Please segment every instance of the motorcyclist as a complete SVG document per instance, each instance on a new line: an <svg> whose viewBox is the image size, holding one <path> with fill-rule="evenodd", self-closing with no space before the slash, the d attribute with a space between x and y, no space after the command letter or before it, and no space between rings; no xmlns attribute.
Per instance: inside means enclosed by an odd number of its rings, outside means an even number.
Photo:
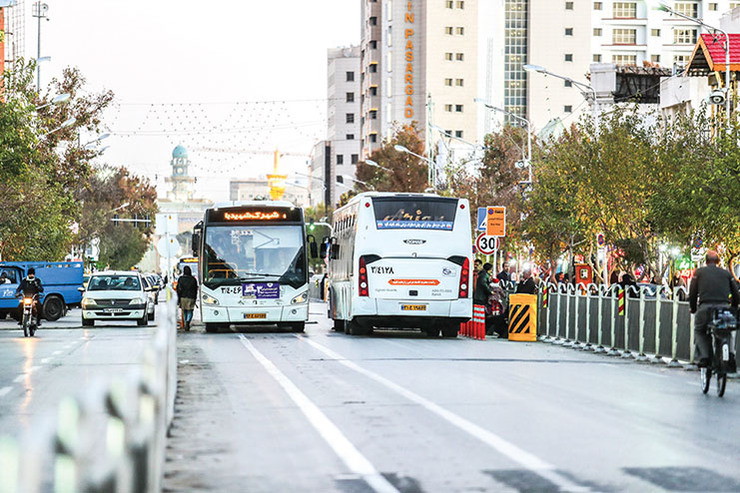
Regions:
<svg viewBox="0 0 740 493"><path fill-rule="evenodd" d="M707 265L696 270L695 274L690 286L689 296L690 310L692 314L696 314L695 319L695 347L696 351L695 358L700 368L709 366L712 353L711 342L711 337L707 329L714 310L718 308L725 308L731 305L736 309L740 300L740 295L730 272L719 267L719 256L716 251L710 250L706 255Z"/></svg>
<svg viewBox="0 0 740 493"><path fill-rule="evenodd" d="M27 270L27 275L20 283L16 291L16 296L21 294L25 297L29 297L33 298L34 296L44 292L41 280L35 276L35 268L32 267ZM34 299L32 310L33 315L36 319L37 323L37 327L41 327L41 318L38 313L38 307L39 299L34 297ZM19 319L19 325L23 322Z"/></svg>

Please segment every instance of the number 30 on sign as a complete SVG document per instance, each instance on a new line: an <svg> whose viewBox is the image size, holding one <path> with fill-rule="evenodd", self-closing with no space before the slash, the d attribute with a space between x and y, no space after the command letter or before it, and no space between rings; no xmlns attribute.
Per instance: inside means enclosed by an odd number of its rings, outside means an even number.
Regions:
<svg viewBox="0 0 740 493"><path fill-rule="evenodd" d="M476 247L479 252L484 255L492 255L498 249L499 245L499 241L498 237L482 234L477 237L476 242Z"/></svg>

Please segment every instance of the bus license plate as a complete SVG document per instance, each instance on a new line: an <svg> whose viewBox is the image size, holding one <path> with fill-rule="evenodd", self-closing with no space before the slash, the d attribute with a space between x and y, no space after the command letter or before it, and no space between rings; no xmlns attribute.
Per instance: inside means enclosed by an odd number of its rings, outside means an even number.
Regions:
<svg viewBox="0 0 740 493"><path fill-rule="evenodd" d="M405 305L401 305L401 310L404 311L426 311L427 307L426 305L408 304L403 304Z"/></svg>
<svg viewBox="0 0 740 493"><path fill-rule="evenodd" d="M265 319L267 318L267 314L265 313L245 313L244 315L244 319Z"/></svg>

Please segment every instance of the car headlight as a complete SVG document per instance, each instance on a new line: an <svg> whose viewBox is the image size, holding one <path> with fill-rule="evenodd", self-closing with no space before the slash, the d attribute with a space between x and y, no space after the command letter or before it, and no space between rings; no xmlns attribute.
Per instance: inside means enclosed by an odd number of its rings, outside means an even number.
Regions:
<svg viewBox="0 0 740 493"><path fill-rule="evenodd" d="M218 305L220 304L218 300L211 296L205 293L202 297L203 303L213 305Z"/></svg>
<svg viewBox="0 0 740 493"><path fill-rule="evenodd" d="M130 305L143 304L145 303L145 300L141 298L134 298L130 300Z"/></svg>
<svg viewBox="0 0 740 493"><path fill-rule="evenodd" d="M305 303L307 300L306 292L304 292L291 300L291 304L294 304Z"/></svg>
<svg viewBox="0 0 740 493"><path fill-rule="evenodd" d="M92 298L83 298L81 302L82 307L85 308L89 306L96 305L97 305L96 300Z"/></svg>

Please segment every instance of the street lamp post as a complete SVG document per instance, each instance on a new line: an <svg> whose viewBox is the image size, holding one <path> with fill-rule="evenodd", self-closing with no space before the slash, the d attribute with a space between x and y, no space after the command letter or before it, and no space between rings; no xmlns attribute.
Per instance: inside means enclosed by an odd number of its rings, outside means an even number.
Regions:
<svg viewBox="0 0 740 493"><path fill-rule="evenodd" d="M568 82L573 85L581 89L583 95L587 99L586 93L590 93L593 100L592 113L597 131L599 128L599 115L597 98L595 89L589 85L576 81L569 77L563 76L550 72L542 66L527 64L523 66L525 71L532 72L536 72L551 76Z"/></svg>
<svg viewBox="0 0 740 493"><path fill-rule="evenodd" d="M474 102L482 103L486 108L506 114L526 124L527 128L528 141L527 144L527 166L529 171L528 176L528 183L532 184L532 133L531 122L527 119L501 108L492 105L484 99L478 98L474 98Z"/></svg>
<svg viewBox="0 0 740 493"><path fill-rule="evenodd" d="M38 1L33 4L33 9L32 16L37 18L38 22L37 30L37 58L36 63L37 67L37 89L40 94L41 91L40 72L41 50L41 19L43 18L49 21L47 14L49 8L47 4L40 1Z"/></svg>
<svg viewBox="0 0 740 493"><path fill-rule="evenodd" d="M678 12L666 4L665 2L661 1L656 9L658 10L672 14L694 23L709 30L714 31L714 36L718 32L724 36L724 43L722 47L725 52L725 99L726 121L727 132L729 131L731 107L730 104L730 41L728 33L722 29L707 25L702 19L692 17Z"/></svg>
<svg viewBox="0 0 740 493"><path fill-rule="evenodd" d="M413 152L404 146L396 144L394 147L395 151L406 153L421 159L427 163L429 172L428 173L428 184L436 190L436 171L434 162L427 158L423 156Z"/></svg>
<svg viewBox="0 0 740 493"><path fill-rule="evenodd" d="M388 172L392 172L392 170L391 169L380 165L376 162L372 160L368 159L367 158L364 162L370 166L375 167Z"/></svg>
<svg viewBox="0 0 740 493"><path fill-rule="evenodd" d="M70 94L66 93L65 94L61 94L54 97L50 102L40 106L36 107L36 111L38 111L49 106L67 101L71 96Z"/></svg>
<svg viewBox="0 0 740 493"><path fill-rule="evenodd" d="M337 175L337 178L341 177L343 179L348 179L356 183L358 183L374 191L375 189L372 185L366 182L359 180L348 175ZM341 181L337 180L337 183L344 185L343 181Z"/></svg>
<svg viewBox="0 0 740 493"><path fill-rule="evenodd" d="M56 132L64 128L68 127L72 125L76 122L76 118L75 117L71 117L63 122L60 126L40 136L39 139L40 140L46 137L51 134Z"/></svg>

